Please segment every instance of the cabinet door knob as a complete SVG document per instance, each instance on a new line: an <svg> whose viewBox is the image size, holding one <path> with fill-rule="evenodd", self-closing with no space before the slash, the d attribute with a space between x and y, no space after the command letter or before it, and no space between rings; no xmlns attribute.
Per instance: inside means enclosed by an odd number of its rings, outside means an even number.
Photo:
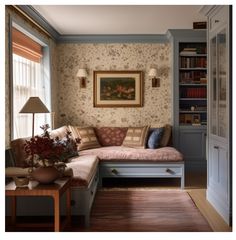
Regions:
<svg viewBox="0 0 236 240"><path fill-rule="evenodd" d="M118 171L116 169L112 169L111 172L116 175L118 174Z"/></svg>
<svg viewBox="0 0 236 240"><path fill-rule="evenodd" d="M214 146L215 149L219 149L219 146Z"/></svg>

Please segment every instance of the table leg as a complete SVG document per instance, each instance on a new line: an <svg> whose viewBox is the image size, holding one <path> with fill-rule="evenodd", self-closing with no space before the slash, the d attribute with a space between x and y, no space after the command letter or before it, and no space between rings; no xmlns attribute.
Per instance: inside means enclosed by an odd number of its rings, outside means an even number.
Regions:
<svg viewBox="0 0 236 240"><path fill-rule="evenodd" d="M12 203L11 204L11 224L14 225L16 224L16 196L12 196L11 199Z"/></svg>
<svg viewBox="0 0 236 240"><path fill-rule="evenodd" d="M54 197L54 230L55 232L59 232L60 230L60 200L59 202L60 198L59 193L55 193L53 197Z"/></svg>
<svg viewBox="0 0 236 240"><path fill-rule="evenodd" d="M69 187L66 192L66 208L67 222L70 227L71 224L71 192Z"/></svg>

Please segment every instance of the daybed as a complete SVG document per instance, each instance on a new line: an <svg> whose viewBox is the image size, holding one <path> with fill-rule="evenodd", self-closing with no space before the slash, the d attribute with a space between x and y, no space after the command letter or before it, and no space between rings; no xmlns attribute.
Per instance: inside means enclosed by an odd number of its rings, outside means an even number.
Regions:
<svg viewBox="0 0 236 240"><path fill-rule="evenodd" d="M82 128L71 126L64 126L52 131L51 134L54 137L64 138L67 130L71 131L74 138L81 137L81 142L78 147L79 152L79 156L71 158L67 164L67 167L73 170L72 191L72 215L84 215L86 226L89 226L89 217L92 205L98 184L102 186L103 178L112 177L112 178L127 177L139 177L144 178L148 177L167 178L181 178L181 188L184 188L184 167L183 156L173 147L167 146L170 139L171 127L167 124L164 129L164 133L160 141L160 148L154 149L145 148L147 136L143 136L148 133L148 128L144 130L145 134L141 133L139 141L146 141L141 143L141 147L135 148L130 141L128 128L109 127L101 128ZM23 146L25 138L12 141L11 146L16 166L19 167L26 167L24 163L25 155ZM26 207L20 214L29 215L48 215L42 207L42 203L38 204L37 213L30 208ZM139 132L140 128L136 131ZM22 201L21 204L25 205Z"/></svg>

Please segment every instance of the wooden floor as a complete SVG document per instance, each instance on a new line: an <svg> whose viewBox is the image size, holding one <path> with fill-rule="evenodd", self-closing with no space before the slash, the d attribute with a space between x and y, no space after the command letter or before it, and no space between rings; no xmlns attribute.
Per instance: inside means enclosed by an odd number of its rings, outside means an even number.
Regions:
<svg viewBox="0 0 236 240"><path fill-rule="evenodd" d="M232 228L228 226L221 216L217 213L210 203L206 200L206 189L189 189L188 192L191 197L202 214L208 222L212 229L216 232L231 232L232 230Z"/></svg>
<svg viewBox="0 0 236 240"><path fill-rule="evenodd" d="M200 211L206 219L213 230L213 231L218 232L230 232L233 230L232 229L223 219L216 211L211 204L207 201L206 196L206 186L207 182L206 173L199 174L198 172L194 173L195 172L190 172L186 177L186 185L185 189L186 189Z"/></svg>
<svg viewBox="0 0 236 240"><path fill-rule="evenodd" d="M197 173L192 173L188 175L187 174L186 179L185 188L188 192L197 207L208 222L211 227L213 231L220 232L229 232L233 230L226 224L222 218L214 209L211 205L206 199L206 175L200 175ZM156 181L149 180L143 181L142 178L139 182L139 180L131 181L127 182L126 180L117 182L117 183L113 182L112 185L106 184L106 190L111 191L115 189L124 190L128 188L135 189L139 189L143 190L144 189L148 190L157 189L179 189L179 185L180 183L178 179L160 180ZM64 230L66 231L87 231L84 226L83 222L83 218L72 218L72 223L71 227ZM36 231L39 229L31 229L11 228L10 226L6 226L6 231ZM32 221L36 218L29 218L28 221ZM46 228L42 231L51 231L51 229L46 229ZM21 221L25 221L25 219L18 219Z"/></svg>

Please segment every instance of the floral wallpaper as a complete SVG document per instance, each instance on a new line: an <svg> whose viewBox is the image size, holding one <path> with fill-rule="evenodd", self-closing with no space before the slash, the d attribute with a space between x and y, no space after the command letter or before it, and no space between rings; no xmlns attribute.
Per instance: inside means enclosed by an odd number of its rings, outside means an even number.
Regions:
<svg viewBox="0 0 236 240"><path fill-rule="evenodd" d="M57 44L57 57L58 99L58 107L57 120L59 125L69 124L83 126L137 126L150 125L154 127L161 126L167 123L171 123L171 86L170 65L171 47L169 43L151 43L107 44L103 43L93 44L68 44ZM144 74L144 106L140 108L93 108L93 70L141 70ZM148 72L151 67L156 67L160 78L160 88L152 88L151 81L148 76ZM76 76L77 70L85 67L88 71L87 88L80 88L79 80Z"/></svg>

